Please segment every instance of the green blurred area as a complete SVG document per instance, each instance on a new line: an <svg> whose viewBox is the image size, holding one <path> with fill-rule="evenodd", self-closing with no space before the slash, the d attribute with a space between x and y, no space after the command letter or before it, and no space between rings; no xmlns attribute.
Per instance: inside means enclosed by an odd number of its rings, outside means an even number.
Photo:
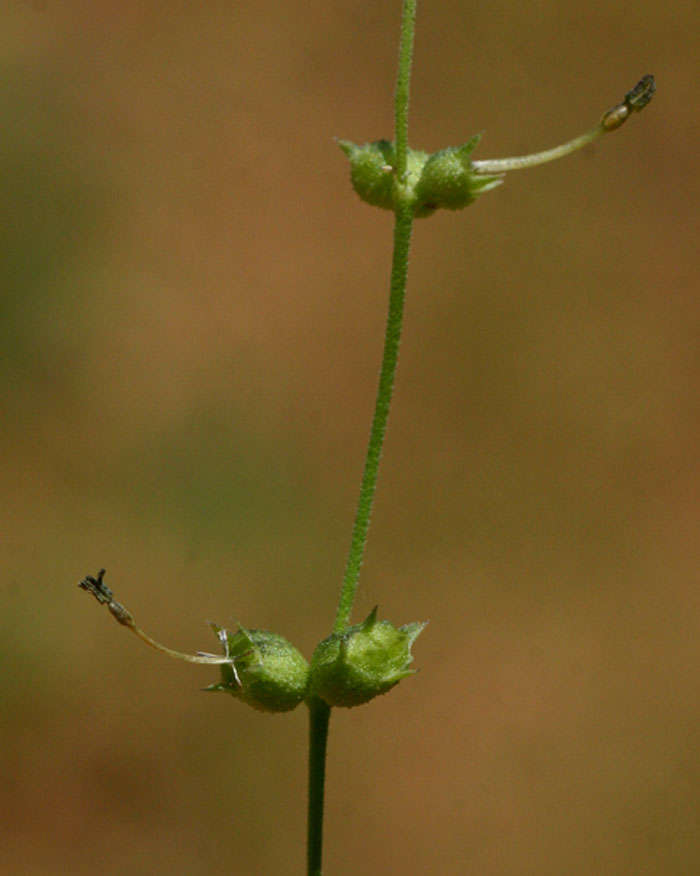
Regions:
<svg viewBox="0 0 700 876"><path fill-rule="evenodd" d="M330 628L349 537L381 351L392 218L357 201L333 135L361 142L390 135L399 3L300 4L16 3L0 12L0 344L0 491L0 649L2 674L0 874L263 874L304 872L306 723L303 711L271 718L200 693L213 671L169 662L142 647L74 586L83 575L107 567L107 581L145 629L174 648L212 649L207 620L277 630L308 654ZM689 874L700 866L698 507L697 72L697 5L451 2L419 7L410 142L431 151L486 130L476 157L497 157L547 147L585 130L647 71L658 77L655 102L623 130L564 162L517 175L464 212L416 224L402 358L356 619L376 605L395 623L431 620L415 649L418 676L369 707L333 714L328 770L327 873L552 874Z"/></svg>

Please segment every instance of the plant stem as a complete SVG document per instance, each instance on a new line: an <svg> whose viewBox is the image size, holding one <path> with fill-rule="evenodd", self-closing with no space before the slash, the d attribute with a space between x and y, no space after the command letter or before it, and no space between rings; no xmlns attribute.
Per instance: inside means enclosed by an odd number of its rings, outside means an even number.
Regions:
<svg viewBox="0 0 700 876"><path fill-rule="evenodd" d="M394 248L390 287L390 296L383 357L374 413L349 553L333 632L342 632L348 627L362 564L376 488L379 466L392 396L402 326L409 252L413 218L412 207L403 207L396 211L394 234Z"/></svg>
<svg viewBox="0 0 700 876"><path fill-rule="evenodd" d="M322 876L322 852L325 772L326 752L330 708L322 699L312 698L308 703L310 720L309 729L308 815L307 828L307 876Z"/></svg>
<svg viewBox="0 0 700 876"><path fill-rule="evenodd" d="M395 96L395 140L396 160L395 171L399 181L403 181L406 172L408 143L408 116L410 81L412 64L417 0L404 0L401 24L397 82Z"/></svg>
<svg viewBox="0 0 700 876"><path fill-rule="evenodd" d="M400 199L395 215L394 237L388 313L382 363L372 424L351 541L334 628L334 632L343 632L349 624L367 539L381 456L393 391L403 319L409 253L413 222L413 205L407 198ZM322 876L322 857L325 769L330 707L319 698L313 697L307 701L310 719L309 734L308 820L307 825L307 876ZM408 110L416 11L416 0L404 0L402 15L395 106L395 128L396 160L394 170L396 187L401 190L407 167Z"/></svg>
<svg viewBox="0 0 700 876"><path fill-rule="evenodd" d="M342 632L349 624L367 539L376 487L379 467L393 390L402 327L409 252L413 220L413 210L410 204L403 202L396 208L389 306L382 363L373 418L350 547L333 632ZM399 187L406 170L409 90L415 26L416 0L404 0L402 17L395 108L395 127L396 161L394 169Z"/></svg>

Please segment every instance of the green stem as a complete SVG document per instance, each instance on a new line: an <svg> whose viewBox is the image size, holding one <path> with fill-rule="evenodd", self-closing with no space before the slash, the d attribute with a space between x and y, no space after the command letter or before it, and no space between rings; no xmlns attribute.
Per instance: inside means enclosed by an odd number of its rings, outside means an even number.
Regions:
<svg viewBox="0 0 700 876"><path fill-rule="evenodd" d="M310 720L309 729L308 815L307 830L307 876L322 876L322 853L325 769L327 739L330 714L330 707L320 699L314 698L308 702Z"/></svg>
<svg viewBox="0 0 700 876"><path fill-rule="evenodd" d="M373 418L349 552L333 632L341 632L348 627L367 540L381 456L393 390L403 318L409 252L413 220L413 207L405 200L396 208L389 306L382 363ZM399 57L395 104L395 172L400 192L407 165L408 112L416 11L416 0L404 0L401 23Z"/></svg>
<svg viewBox="0 0 700 876"><path fill-rule="evenodd" d="M412 64L417 0L404 0L401 24L398 69L395 97L395 170L398 180L403 182L407 166L408 138L408 117L410 82Z"/></svg>
<svg viewBox="0 0 700 876"><path fill-rule="evenodd" d="M334 632L343 632L349 624L367 539L381 456L393 391L403 319L409 253L413 222L413 204L406 198L400 200L395 215L394 238L389 303L383 356L376 401L353 531L334 628ZM307 876L321 876L326 754L330 707L318 698L313 697L307 702L310 716L307 843ZM408 147L408 111L416 10L416 0L404 0L401 25L398 71L395 104L395 132L396 154L394 173L400 191L406 174Z"/></svg>
<svg viewBox="0 0 700 876"><path fill-rule="evenodd" d="M394 246L390 288L390 296L383 357L374 412L353 532L334 628L334 632L341 632L348 627L366 544L376 487L380 461L392 396L402 327L409 251L413 219L412 206L405 205L396 211L394 234Z"/></svg>
<svg viewBox="0 0 700 876"><path fill-rule="evenodd" d="M413 205L405 204L396 211L389 307L385 337L384 351L376 402L352 539L334 630L341 632L348 626L366 543L380 460L393 390L403 318L409 252L413 220ZM310 716L307 845L307 876L321 876L323 816L326 750L330 707L320 699L312 698L308 702Z"/></svg>

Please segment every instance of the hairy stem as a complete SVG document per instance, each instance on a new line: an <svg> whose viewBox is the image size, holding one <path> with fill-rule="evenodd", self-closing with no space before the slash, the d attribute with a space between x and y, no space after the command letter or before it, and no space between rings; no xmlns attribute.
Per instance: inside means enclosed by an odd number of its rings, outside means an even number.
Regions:
<svg viewBox="0 0 700 876"><path fill-rule="evenodd" d="M356 514L334 628L334 632L342 632L349 624L367 539L376 487L379 467L392 396L402 327L408 263L413 217L413 210L411 204L400 202L395 214L394 241L390 288L390 296L383 357L375 406ZM404 0L401 25L398 70L395 104L395 132L396 154L394 171L398 182L402 181L406 171L410 78L412 65L416 10L416 0Z"/></svg>
<svg viewBox="0 0 700 876"><path fill-rule="evenodd" d="M395 96L395 140L396 158L395 171L399 180L403 181L406 172L408 144L408 116L410 83L413 55L416 9L416 0L404 0L401 24L398 69L397 82Z"/></svg>
<svg viewBox="0 0 700 876"><path fill-rule="evenodd" d="M334 627L334 631L342 632L349 624L367 539L379 468L393 390L403 319L409 253L413 222L413 205L407 200L401 200L396 210L388 313L382 363L372 424L351 541ZM313 697L307 703L310 715L307 844L307 876L321 876L326 754L330 707L319 698ZM400 187L406 172L408 147L408 111L416 10L416 0L404 0L401 25L398 70L395 105L395 135L396 151L395 178Z"/></svg>
<svg viewBox="0 0 700 876"><path fill-rule="evenodd" d="M353 532L334 628L334 632L342 632L349 624L367 539L376 487L380 462L392 396L402 327L409 251L413 219L412 207L405 206L396 211L394 234L394 248L390 287L390 296L383 357L374 412Z"/></svg>

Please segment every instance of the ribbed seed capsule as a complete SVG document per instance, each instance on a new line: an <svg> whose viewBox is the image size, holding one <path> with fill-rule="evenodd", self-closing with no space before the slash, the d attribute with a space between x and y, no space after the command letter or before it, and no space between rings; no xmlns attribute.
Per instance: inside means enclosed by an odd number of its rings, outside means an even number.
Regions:
<svg viewBox="0 0 700 876"><path fill-rule="evenodd" d="M379 140L359 146L345 140L341 140L337 143L350 160L351 170L351 181L354 189L361 199L370 204L385 209L393 209L393 178L394 149L393 144L386 140Z"/></svg>
<svg viewBox="0 0 700 876"><path fill-rule="evenodd" d="M237 632L230 633L216 625L212 625L230 662L220 665L222 682L209 686L205 690L226 692L260 711L271 712L284 712L295 708L304 698L308 689L309 665L299 651L280 635L266 631L246 629L240 626Z"/></svg>
<svg viewBox="0 0 700 876"><path fill-rule="evenodd" d="M403 678L415 672L408 668L412 660L411 647L426 623L413 623L397 628L387 621L377 621L376 607L364 622L341 633L334 633L317 646L311 661L310 694L321 698L330 706L351 707L359 705L387 692Z"/></svg>

